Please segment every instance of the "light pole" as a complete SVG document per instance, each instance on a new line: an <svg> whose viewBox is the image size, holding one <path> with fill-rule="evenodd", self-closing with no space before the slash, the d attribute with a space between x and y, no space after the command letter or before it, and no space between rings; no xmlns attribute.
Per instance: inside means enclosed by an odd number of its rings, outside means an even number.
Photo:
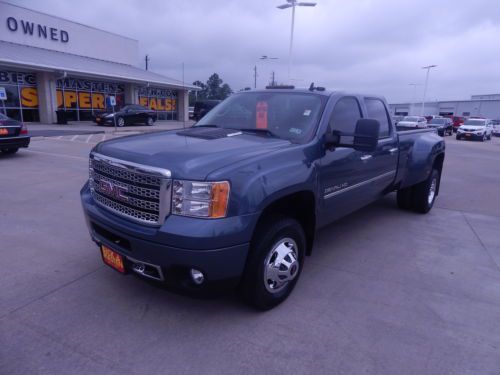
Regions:
<svg viewBox="0 0 500 375"><path fill-rule="evenodd" d="M429 65L421 68L427 70L426 74L426 78L424 88L423 98L422 103L421 112L421 116L424 116L424 111L425 105L426 95L428 84L429 74L431 69L437 67L437 65Z"/></svg>
<svg viewBox="0 0 500 375"><path fill-rule="evenodd" d="M412 106L415 105L416 101L416 90L417 86L421 86L421 84L414 83L410 83L407 85L412 86L413 86L413 94L411 104Z"/></svg>
<svg viewBox="0 0 500 375"><path fill-rule="evenodd" d="M290 84L291 74L292 51L293 47L294 25L295 13L295 7L300 6L314 7L318 3L312 2L300 2L296 0L285 0L288 2L276 7L279 9L286 9L291 7L292 9L291 32L289 49L288 70L288 80Z"/></svg>

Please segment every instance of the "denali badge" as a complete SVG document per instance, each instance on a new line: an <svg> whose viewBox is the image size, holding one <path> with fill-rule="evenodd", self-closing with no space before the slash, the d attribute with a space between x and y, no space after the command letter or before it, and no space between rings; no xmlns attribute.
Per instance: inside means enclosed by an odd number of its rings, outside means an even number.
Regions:
<svg viewBox="0 0 500 375"><path fill-rule="evenodd" d="M118 200L120 200L126 202L128 201L128 197L124 194L129 190L125 187L124 187L116 185L109 181L103 180L99 180L96 187L98 191L102 193L112 197Z"/></svg>

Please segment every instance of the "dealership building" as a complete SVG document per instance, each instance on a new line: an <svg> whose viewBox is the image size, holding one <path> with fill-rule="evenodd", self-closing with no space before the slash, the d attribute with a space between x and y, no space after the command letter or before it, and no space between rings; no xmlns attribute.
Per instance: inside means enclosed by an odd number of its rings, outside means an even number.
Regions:
<svg viewBox="0 0 500 375"><path fill-rule="evenodd" d="M500 94L485 94L483 95L472 95L470 100L454 100L442 101L426 102L424 106L424 115L459 116L466 116L464 117L474 116L495 119L500 119ZM422 102L418 103L401 103L389 105L391 114L403 116L410 115L420 115L422 112Z"/></svg>
<svg viewBox="0 0 500 375"><path fill-rule="evenodd" d="M125 104L140 104L154 110L158 120L183 120L188 118L188 91L198 88L138 67L140 59L138 41L130 38L4 2L0 0L0 99L0 112L24 122L56 123L56 110L65 110L69 121L85 121L92 120L94 113L106 110L113 102L118 106Z"/></svg>

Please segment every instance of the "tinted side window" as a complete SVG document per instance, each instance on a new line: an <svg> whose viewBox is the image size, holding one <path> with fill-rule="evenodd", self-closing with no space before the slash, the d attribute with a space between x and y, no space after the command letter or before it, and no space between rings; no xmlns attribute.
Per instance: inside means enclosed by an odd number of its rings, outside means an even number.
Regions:
<svg viewBox="0 0 500 375"><path fill-rule="evenodd" d="M343 133L354 133L357 121L361 118L361 113L359 105L357 100L353 97L344 97L339 100L334 107L332 115L329 124L330 130L337 130Z"/></svg>
<svg viewBox="0 0 500 375"><path fill-rule="evenodd" d="M388 115L384 104L381 100L377 99L365 99L365 103L367 110L367 118L378 120L380 124L380 128L379 137L380 138L388 137L390 133L390 129Z"/></svg>

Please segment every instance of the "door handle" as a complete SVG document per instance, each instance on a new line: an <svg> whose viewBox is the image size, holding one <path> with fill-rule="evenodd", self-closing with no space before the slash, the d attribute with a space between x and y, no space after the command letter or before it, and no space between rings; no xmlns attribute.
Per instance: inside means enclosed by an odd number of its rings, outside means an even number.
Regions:
<svg viewBox="0 0 500 375"><path fill-rule="evenodd" d="M391 155L392 155L398 151L398 148L392 148L388 150Z"/></svg>
<svg viewBox="0 0 500 375"><path fill-rule="evenodd" d="M372 158L372 155L364 155L359 158L363 161L366 161Z"/></svg>

